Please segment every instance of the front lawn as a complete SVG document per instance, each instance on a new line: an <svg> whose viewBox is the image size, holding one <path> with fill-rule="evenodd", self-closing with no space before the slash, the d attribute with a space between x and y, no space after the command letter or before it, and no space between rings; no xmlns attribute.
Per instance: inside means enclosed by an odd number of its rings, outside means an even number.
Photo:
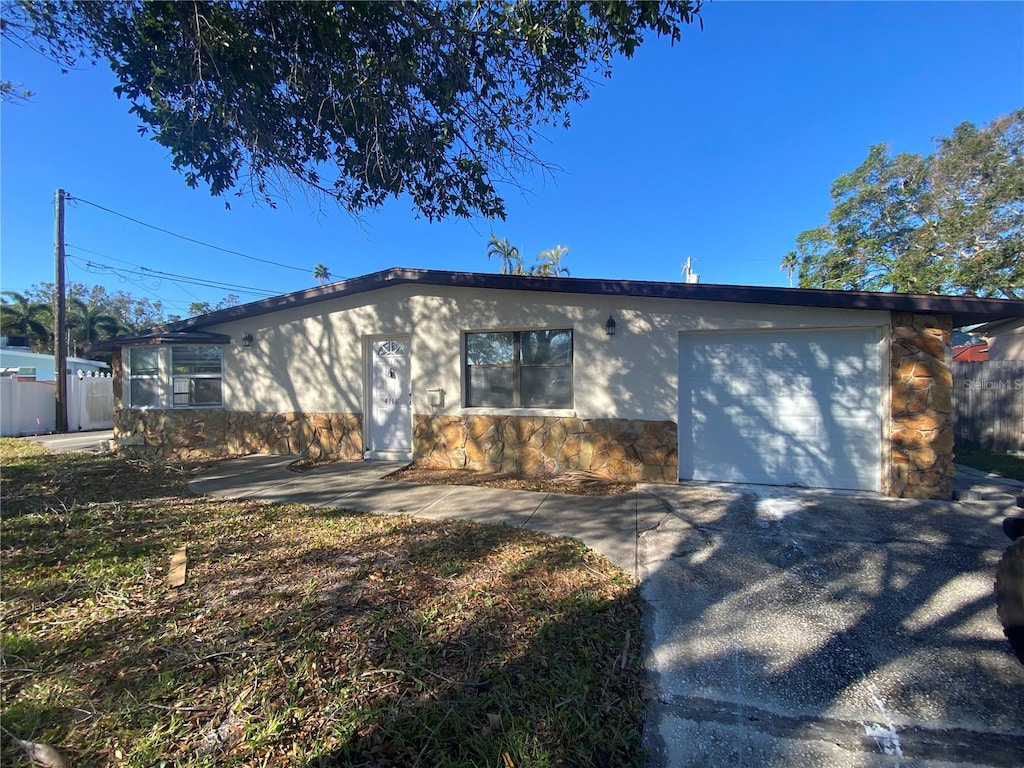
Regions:
<svg viewBox="0 0 1024 768"><path fill-rule="evenodd" d="M644 710L639 596L629 577L580 544L508 527L363 515L340 510L197 498L184 487L195 467L149 466L82 454L54 455L22 441L2 439L2 531L2 725L12 736L52 745L74 766L501 766L641 766L641 732ZM187 583L176 590L165 585L170 556L187 545ZM0 755L5 766L28 763L6 733Z"/></svg>
<svg viewBox="0 0 1024 768"><path fill-rule="evenodd" d="M955 462L990 473L994 473L1013 479L1024 481L1024 458L1017 456L999 453L958 445L955 450Z"/></svg>

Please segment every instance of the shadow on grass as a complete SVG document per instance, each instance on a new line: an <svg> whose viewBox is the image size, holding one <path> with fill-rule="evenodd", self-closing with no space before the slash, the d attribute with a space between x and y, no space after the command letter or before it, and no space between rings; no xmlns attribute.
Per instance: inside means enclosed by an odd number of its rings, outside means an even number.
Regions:
<svg viewBox="0 0 1024 768"><path fill-rule="evenodd" d="M124 764L232 765L500 765L506 758L516 765L640 765L643 712L639 597L628 578L577 543L504 527L362 515L329 509L193 498L183 487L190 471L99 462L61 473L63 457L41 456L17 473L5 473L3 534L5 651L2 723L11 733L54 745L76 766ZM172 551L188 545L188 578L184 587L170 591L163 583ZM9 742L2 747L5 762L19 758Z"/></svg>

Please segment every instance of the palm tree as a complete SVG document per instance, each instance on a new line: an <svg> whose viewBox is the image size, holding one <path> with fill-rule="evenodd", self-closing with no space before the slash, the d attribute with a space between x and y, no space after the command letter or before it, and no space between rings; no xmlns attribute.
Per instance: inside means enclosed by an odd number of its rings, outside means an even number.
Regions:
<svg viewBox="0 0 1024 768"><path fill-rule="evenodd" d="M126 329L119 319L107 313L98 305L87 303L77 298L71 297L68 303L67 325L71 332L71 339L77 349L78 344L90 345L95 342L111 338Z"/></svg>
<svg viewBox="0 0 1024 768"><path fill-rule="evenodd" d="M313 277L319 281L319 285L323 286L332 276L328 268L323 264L317 264L313 271Z"/></svg>
<svg viewBox="0 0 1024 768"><path fill-rule="evenodd" d="M569 271L567 267L562 266L561 261L562 257L569 252L569 248L557 245L553 248L538 254L536 263L530 270L530 274L538 276L547 277L569 276Z"/></svg>
<svg viewBox="0 0 1024 768"><path fill-rule="evenodd" d="M781 262L780 269L788 272L789 283L790 287L793 287L793 275L799 265L799 261L795 252L788 252Z"/></svg>
<svg viewBox="0 0 1024 768"><path fill-rule="evenodd" d="M13 291L3 291L0 303L0 332L4 335L18 335L27 337L35 348L47 349L52 339L53 315L52 308L49 304L34 302L23 294Z"/></svg>
<svg viewBox="0 0 1024 768"><path fill-rule="evenodd" d="M502 260L501 274L510 275L520 275L527 274L524 268L523 261L518 249L510 244L507 238L499 240L493 232L488 245L487 254L489 259L495 255Z"/></svg>

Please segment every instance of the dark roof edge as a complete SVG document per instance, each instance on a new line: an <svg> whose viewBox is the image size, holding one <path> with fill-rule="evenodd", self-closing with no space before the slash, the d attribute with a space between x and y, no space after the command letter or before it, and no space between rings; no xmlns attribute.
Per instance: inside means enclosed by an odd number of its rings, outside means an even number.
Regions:
<svg viewBox="0 0 1024 768"><path fill-rule="evenodd" d="M104 352L128 345L139 346L150 344L201 344L224 345L231 344L232 340L230 336L224 334L196 331L189 332L173 330L153 329L144 333L131 336L117 337L88 346L87 353Z"/></svg>
<svg viewBox="0 0 1024 768"><path fill-rule="evenodd" d="M436 286L614 296L745 303L820 308L895 311L951 315L955 327L992 320L1024 315L1024 301L971 297L729 285L617 280L594 278L542 277L396 268L224 309L154 328L147 335L185 331L248 318L346 296L356 295L392 285L413 284ZM131 342L125 339L118 346Z"/></svg>
<svg viewBox="0 0 1024 768"><path fill-rule="evenodd" d="M1019 320L1024 319L1024 314L1020 315L1003 318L991 321L971 330L971 334L987 334L1002 329L1004 326L1009 327L1014 320Z"/></svg>

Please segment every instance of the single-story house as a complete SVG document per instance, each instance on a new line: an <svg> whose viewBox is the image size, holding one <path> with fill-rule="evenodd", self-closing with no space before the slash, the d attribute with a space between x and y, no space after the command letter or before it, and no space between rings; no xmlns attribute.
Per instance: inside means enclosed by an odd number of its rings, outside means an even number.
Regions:
<svg viewBox="0 0 1024 768"><path fill-rule="evenodd" d="M877 491L894 496L949 498L954 487L950 329L1024 314L1024 301L741 286L514 276L397 268L197 316L93 347L115 351L115 437L121 451L129 456L195 458L263 452L349 459L402 459L442 466L541 475L582 469L625 480L668 482L693 479Z"/></svg>

